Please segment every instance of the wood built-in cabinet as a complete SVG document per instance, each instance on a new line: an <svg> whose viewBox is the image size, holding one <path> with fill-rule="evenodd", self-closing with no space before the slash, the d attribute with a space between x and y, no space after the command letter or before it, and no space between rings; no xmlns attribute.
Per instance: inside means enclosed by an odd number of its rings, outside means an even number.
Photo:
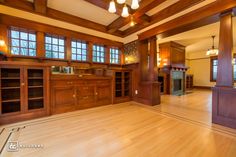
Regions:
<svg viewBox="0 0 236 157"><path fill-rule="evenodd" d="M186 77L186 90L190 90L193 89L193 75L187 74Z"/></svg>
<svg viewBox="0 0 236 157"><path fill-rule="evenodd" d="M14 122L44 116L49 114L48 107L48 99L49 99L47 90L48 88L48 82L46 81L49 75L49 69L44 67L35 67L23 66L5 65L0 67L0 108L0 124Z"/></svg>
<svg viewBox="0 0 236 157"><path fill-rule="evenodd" d="M109 77L94 77L96 76L84 77L81 78L77 75L52 75L51 78L51 90L52 98L51 96L52 112L53 114L62 113L75 110L89 108L103 105L107 105L112 103L112 87L111 78Z"/></svg>
<svg viewBox="0 0 236 157"><path fill-rule="evenodd" d="M131 96L131 71L127 70L119 70L121 71L116 70L115 72L114 70L114 103L118 103L122 102L129 101Z"/></svg>

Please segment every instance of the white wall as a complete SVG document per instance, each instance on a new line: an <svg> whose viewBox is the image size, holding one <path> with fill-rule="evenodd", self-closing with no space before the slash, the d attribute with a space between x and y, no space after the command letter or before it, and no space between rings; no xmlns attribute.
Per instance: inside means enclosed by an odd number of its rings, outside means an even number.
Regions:
<svg viewBox="0 0 236 157"><path fill-rule="evenodd" d="M210 57L208 56L206 56L206 51L202 51L200 52L187 52L186 55L186 66L190 67L189 68L187 72L189 74L193 74L194 80L193 84L195 85L193 86L203 86L210 87L215 86L215 82L211 82L210 79ZM235 52L236 49L234 48L233 52Z"/></svg>

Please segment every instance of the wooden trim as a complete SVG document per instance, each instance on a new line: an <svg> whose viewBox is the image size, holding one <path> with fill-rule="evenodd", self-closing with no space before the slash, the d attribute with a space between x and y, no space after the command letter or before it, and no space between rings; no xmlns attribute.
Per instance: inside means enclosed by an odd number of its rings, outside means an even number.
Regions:
<svg viewBox="0 0 236 157"><path fill-rule="evenodd" d="M210 17L220 13L226 10L236 7L236 1L234 0L229 0L225 1L221 0L217 0L219 1L214 2L203 7L193 11L175 19L161 25L155 27L149 30L144 32L139 35L139 40L143 40L170 30L183 26L188 25L190 25L196 21L202 20L203 19L207 17Z"/></svg>
<svg viewBox="0 0 236 157"><path fill-rule="evenodd" d="M211 90L213 88L210 86L192 86L195 88L200 89Z"/></svg>
<svg viewBox="0 0 236 157"><path fill-rule="evenodd" d="M47 0L36 0L35 3L30 2L25 0L5 0L4 2L0 2L1 5L3 5L11 7L25 11L32 12L30 13L38 14L42 16L47 16L45 17L56 19L70 23L80 26L95 30L110 34L121 37L123 34L122 32L118 30L114 32L111 33L107 32L106 26L101 24L90 21L76 16L59 11L56 10L48 7L45 7L46 4L45 4Z"/></svg>
<svg viewBox="0 0 236 157"><path fill-rule="evenodd" d="M180 0L172 5L158 12L151 16L151 20L150 23L148 23L140 25L136 25L125 30L124 32L125 36L127 36L138 31L147 27L153 24L161 21L165 19L182 11L186 9L203 1L204 0Z"/></svg>
<svg viewBox="0 0 236 157"><path fill-rule="evenodd" d="M35 12L43 14L46 14L47 8L47 0L34 0L33 4L34 2L34 8Z"/></svg>
<svg viewBox="0 0 236 157"><path fill-rule="evenodd" d="M123 46L123 43L114 41L107 39L94 36L85 34L83 33L77 32L70 30L57 27L39 23L27 20L20 18L15 17L7 15L0 14L0 20L1 24L8 26L8 27L13 26L19 27L42 32L47 33L73 38L78 39L84 40L88 42L91 41L97 43L99 43L105 45L121 47Z"/></svg>

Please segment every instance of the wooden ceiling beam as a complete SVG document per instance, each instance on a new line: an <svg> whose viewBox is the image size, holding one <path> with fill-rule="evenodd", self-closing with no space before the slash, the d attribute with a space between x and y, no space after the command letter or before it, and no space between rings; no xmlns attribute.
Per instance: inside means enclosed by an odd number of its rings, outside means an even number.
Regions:
<svg viewBox="0 0 236 157"><path fill-rule="evenodd" d="M88 20L69 14L63 12L47 7L46 8L46 13L44 13L46 4L46 0L35 0L34 3L32 3L26 0L3 0L5 1L0 1L0 4L4 5L18 9L25 11L29 11L28 12L40 14L49 18L57 19L58 20L63 21L80 26L95 30L106 33L108 33L107 31L107 27L104 25L94 22ZM121 37L123 36L123 32L119 30L109 34ZM39 12L36 12L36 8L37 10ZM40 2L40 1L44 1L45 2Z"/></svg>
<svg viewBox="0 0 236 157"><path fill-rule="evenodd" d="M234 0L216 0L218 1L209 4L205 6L193 11L175 19L161 25L155 27L149 30L144 32L139 35L139 40L143 40L151 37L168 31L173 30L179 27L179 28L183 27L187 25L190 25L195 22L203 19L207 17L210 17L223 12L225 11L236 7L236 1Z"/></svg>
<svg viewBox="0 0 236 157"><path fill-rule="evenodd" d="M128 10L131 10L130 14L132 15L135 22L141 24L149 24L151 20L150 16L146 15L145 13L154 8L162 3L166 1L167 0L150 0L146 1L142 1L140 2L140 6L136 11L131 9ZM126 25L131 21L131 17L127 18L119 17L106 27L109 32L113 32Z"/></svg>
<svg viewBox="0 0 236 157"><path fill-rule="evenodd" d="M35 12L43 14L46 14L47 8L47 0L34 0L33 4L34 2L34 8Z"/></svg>
<svg viewBox="0 0 236 157"><path fill-rule="evenodd" d="M177 2L162 10L158 12L151 16L151 22L147 24L148 23L138 24L133 27L131 27L125 30L124 32L124 36L127 36L138 31L147 27L153 24L161 21L182 11L190 7L200 3L206 0L181 0Z"/></svg>

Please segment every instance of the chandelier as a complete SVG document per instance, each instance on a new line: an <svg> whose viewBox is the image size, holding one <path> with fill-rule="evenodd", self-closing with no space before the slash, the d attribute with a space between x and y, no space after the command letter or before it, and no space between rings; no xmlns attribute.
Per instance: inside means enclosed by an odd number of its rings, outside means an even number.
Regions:
<svg viewBox="0 0 236 157"><path fill-rule="evenodd" d="M215 48L214 44L214 40L215 36L212 36L213 43L212 48L208 49L208 52L207 50L206 55L218 55L219 52L218 49Z"/></svg>
<svg viewBox="0 0 236 157"><path fill-rule="evenodd" d="M124 6L122 10L121 16L124 17L128 17L129 15L129 11L127 6L125 2L127 1L125 0L117 0L117 3L120 4L124 4ZM110 3L108 10L110 13L115 13L116 11L116 5L114 0L111 0ZM133 8L134 10L139 8L139 0L132 0L131 6L132 10Z"/></svg>

